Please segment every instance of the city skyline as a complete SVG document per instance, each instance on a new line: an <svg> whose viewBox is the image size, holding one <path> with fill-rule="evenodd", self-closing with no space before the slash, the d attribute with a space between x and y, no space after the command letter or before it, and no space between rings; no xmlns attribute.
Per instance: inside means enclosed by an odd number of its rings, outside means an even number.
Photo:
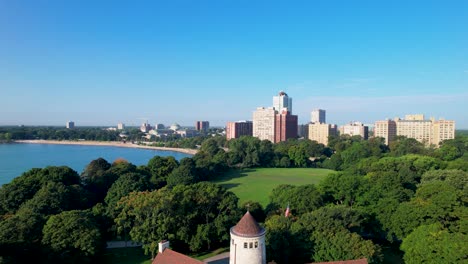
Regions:
<svg viewBox="0 0 468 264"><path fill-rule="evenodd" d="M59 1L11 1L0 3L0 83L0 125L64 125L70 119L78 126L100 125L115 126L118 122L139 126L145 118L154 123L190 125L197 120L207 120L214 126L224 126L227 121L251 119L253 111L260 106L271 106L271 97L282 90L294 99L294 114L299 116L299 124L308 123L312 109L326 109L328 124L343 124L355 121L371 124L378 120L411 114L422 114L456 121L457 129L468 129L468 62L468 36L466 32L468 1L400 1L385 3L315 1L310 3L267 4L246 2L142 2L135 4L81 2L67 3Z"/></svg>

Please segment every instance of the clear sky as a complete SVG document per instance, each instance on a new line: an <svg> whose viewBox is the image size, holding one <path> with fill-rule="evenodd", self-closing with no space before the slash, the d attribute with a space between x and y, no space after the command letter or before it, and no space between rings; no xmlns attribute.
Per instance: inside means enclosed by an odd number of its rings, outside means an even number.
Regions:
<svg viewBox="0 0 468 264"><path fill-rule="evenodd" d="M293 98L293 113L299 115L300 124L308 122L313 108L326 109L328 123L343 124L353 120L369 123L379 120L418 113L455 120L458 128L468 128L468 1L427 1L359 1L329 0L297 1L210 0L124 1L0 0L0 125L63 125L71 119L78 125L115 125L120 122L135 126L148 119L150 123L193 125L196 120L209 120L212 125L224 125L226 121L251 119L256 106L272 106L272 97L282 89Z"/></svg>

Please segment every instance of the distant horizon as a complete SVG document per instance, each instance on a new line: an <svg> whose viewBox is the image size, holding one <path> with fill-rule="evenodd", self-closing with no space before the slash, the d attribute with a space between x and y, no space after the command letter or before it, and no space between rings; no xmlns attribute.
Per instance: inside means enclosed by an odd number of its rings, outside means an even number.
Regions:
<svg viewBox="0 0 468 264"><path fill-rule="evenodd" d="M298 115L300 124L308 123L312 109L320 108L327 110L327 122L341 125L354 121L371 124L378 120L422 113L428 118L455 120L457 127L468 128L468 37L466 33L468 1L435 1L427 0L379 2L354 1L350 2L321 0L296 3L237 1L149 1L108 3L86 0L76 2L23 0L0 2L0 125L62 125L70 119L83 126L127 124L137 126L143 122L191 124L198 120L207 120L214 125L223 126L227 121L251 120L256 107L272 105L272 97L283 90L293 99L293 114Z"/></svg>

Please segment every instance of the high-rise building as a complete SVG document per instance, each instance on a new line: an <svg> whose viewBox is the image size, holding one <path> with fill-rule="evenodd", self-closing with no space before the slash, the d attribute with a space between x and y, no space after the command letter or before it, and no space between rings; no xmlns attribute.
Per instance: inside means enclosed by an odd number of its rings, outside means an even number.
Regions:
<svg viewBox="0 0 468 264"><path fill-rule="evenodd" d="M273 97L273 107L276 111L280 112L284 109L282 108L287 108L287 110L290 114L294 113L292 111L292 98L287 95L284 91L280 91L278 95Z"/></svg>
<svg viewBox="0 0 468 264"><path fill-rule="evenodd" d="M374 127L374 137L381 137L385 139L385 144L388 145L394 140L397 134L397 131L396 122L392 120L385 120L383 121L376 121Z"/></svg>
<svg viewBox="0 0 468 264"><path fill-rule="evenodd" d="M328 145L328 141L330 136L336 136L337 134L337 127L338 126L329 124L321 123L311 123L310 125L309 123L308 135L308 139L316 141L326 146Z"/></svg>
<svg viewBox="0 0 468 264"><path fill-rule="evenodd" d="M195 125L195 129L198 131L207 131L209 128L209 121L197 121Z"/></svg>
<svg viewBox="0 0 468 264"><path fill-rule="evenodd" d="M253 125L252 121L239 121L235 122L228 122L226 126L226 139L229 140L234 138L238 138L242 136L252 136L253 134Z"/></svg>
<svg viewBox="0 0 468 264"><path fill-rule="evenodd" d="M311 122L314 123L326 123L326 111L322 109L316 109L311 112Z"/></svg>
<svg viewBox="0 0 468 264"><path fill-rule="evenodd" d="M125 125L122 123L118 123L117 125L117 129L120 130L124 130L125 129Z"/></svg>
<svg viewBox="0 0 468 264"><path fill-rule="evenodd" d="M406 115L405 119L395 118L395 120L375 121L374 136L385 138L386 144L390 144L392 140L395 136L404 136L408 138L413 138L427 146L433 145L437 147L442 141L455 138L455 121L451 120L443 120L445 119L436 120L432 118L428 120L424 119L424 115L420 114L414 115Z"/></svg>
<svg viewBox="0 0 468 264"><path fill-rule="evenodd" d="M454 139L455 137L455 121L451 120L446 120L440 119L442 120L433 121L433 136L431 144L438 146L441 142L445 140Z"/></svg>
<svg viewBox="0 0 468 264"><path fill-rule="evenodd" d="M66 128L69 129L73 129L75 127L75 123L72 121L68 121L66 124Z"/></svg>
<svg viewBox="0 0 468 264"><path fill-rule="evenodd" d="M339 128L340 134L344 135L357 136L355 135L360 136L365 140L369 139L368 138L368 126L365 126L363 123L359 122L351 122L350 124L344 125Z"/></svg>
<svg viewBox="0 0 468 264"><path fill-rule="evenodd" d="M284 108L281 112L276 114L275 121L275 139L274 143L279 143L277 142L285 141L290 138L297 138L298 134L297 132L298 124L298 116L296 115L292 115L285 109Z"/></svg>
<svg viewBox="0 0 468 264"><path fill-rule="evenodd" d="M261 140L268 140L274 143L275 139L275 122L276 112L273 107L264 108L266 107L260 107L255 111L253 113L253 136L258 138Z"/></svg>

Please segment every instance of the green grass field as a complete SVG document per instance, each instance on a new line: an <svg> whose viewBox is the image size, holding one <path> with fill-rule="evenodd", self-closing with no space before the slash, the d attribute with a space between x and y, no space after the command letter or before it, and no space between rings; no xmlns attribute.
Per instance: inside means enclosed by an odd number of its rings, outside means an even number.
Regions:
<svg viewBox="0 0 468 264"><path fill-rule="evenodd" d="M272 190L277 186L281 184L299 185L310 184L317 184L330 173L335 172L327 169L305 168L258 168L256 169L232 170L219 178L215 182L225 187L236 194L239 198L241 203L250 200L259 202L264 208L268 203L269 199L268 198Z"/></svg>

